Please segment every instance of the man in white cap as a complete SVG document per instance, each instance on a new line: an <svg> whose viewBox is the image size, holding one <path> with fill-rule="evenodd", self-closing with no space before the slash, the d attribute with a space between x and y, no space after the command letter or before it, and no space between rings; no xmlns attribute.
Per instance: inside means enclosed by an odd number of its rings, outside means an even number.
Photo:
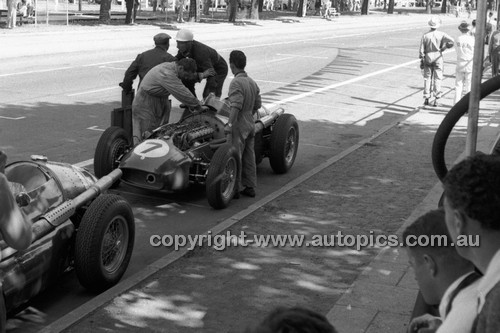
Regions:
<svg viewBox="0 0 500 333"><path fill-rule="evenodd" d="M432 80L434 96L435 97L434 106L437 106L437 102L441 95L441 83L443 76L443 62L442 52L447 49L453 47L455 41L450 36L443 32L437 30L441 23L440 17L433 16L429 21L430 30L422 36L419 52L419 56L423 67L424 85L424 105L429 105L429 99L431 96L431 80Z"/></svg>
<svg viewBox="0 0 500 333"><path fill-rule="evenodd" d="M469 24L464 20L458 27L462 34L456 39L455 47L457 55L456 73L455 90L455 97L454 102L455 104L466 94L470 91L471 87L472 68L475 38L469 34Z"/></svg>
<svg viewBox="0 0 500 333"><path fill-rule="evenodd" d="M123 81L119 84L123 89L126 94L132 91L133 82L138 75L141 82L144 77L149 70L159 64L165 62L171 62L176 60L174 56L167 52L169 48L169 43L171 36L165 33L160 33L155 35L153 39L155 44L155 47L142 53L138 54L135 60L131 64L125 73Z"/></svg>
<svg viewBox="0 0 500 333"><path fill-rule="evenodd" d="M176 57L177 59L190 58L195 59L198 69L198 75L197 80L183 81L187 88L195 95L196 95L194 87L196 82L200 82L204 79L208 79L207 80L203 93L203 99L212 93L219 98L222 94L222 89L224 81L228 73L228 66L223 57L218 54L216 50L206 45L195 40L192 32L186 29L182 29L177 32L176 38L177 42L177 47L179 51Z"/></svg>

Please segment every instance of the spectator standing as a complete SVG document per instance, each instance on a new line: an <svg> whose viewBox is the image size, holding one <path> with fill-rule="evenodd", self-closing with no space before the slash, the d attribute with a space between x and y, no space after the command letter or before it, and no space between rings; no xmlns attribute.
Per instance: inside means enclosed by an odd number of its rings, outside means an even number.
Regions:
<svg viewBox="0 0 500 333"><path fill-rule="evenodd" d="M443 32L437 30L442 22L438 17L434 16L429 21L430 30L422 36L419 52L419 56L423 65L424 87L424 105L429 105L429 98L431 98L431 85L432 83L435 100L433 105L437 107L437 102L441 95L441 83L443 76L443 62L442 52L448 48L454 47L454 40L450 36Z"/></svg>
<svg viewBox="0 0 500 333"><path fill-rule="evenodd" d="M7 0L7 27L8 29L12 29L16 26L17 6L17 0Z"/></svg>
<svg viewBox="0 0 500 333"><path fill-rule="evenodd" d="M123 81L119 84L123 89L126 94L132 91L133 82L138 75L141 82L148 71L159 64L165 62L171 62L176 60L174 56L167 52L169 48L169 43L171 36L165 33L159 33L153 37L155 47L142 53L140 53L127 69L125 73Z"/></svg>
<svg viewBox="0 0 500 333"><path fill-rule="evenodd" d="M230 53L230 67L234 77L230 84L228 97L230 104L230 114L226 130L231 136L232 144L237 148L240 160L237 179L238 187L235 198L239 197L239 189L243 188L241 194L251 197L255 197L255 190L257 183L255 154L254 150L255 132L255 122L253 116L261 106L261 102L260 89L253 79L251 79L245 71L246 63L246 55L241 51L235 50Z"/></svg>
<svg viewBox="0 0 500 333"><path fill-rule="evenodd" d="M136 17L138 8L140 4L139 0L125 0L126 6L126 13L125 24L127 24L131 25L135 24Z"/></svg>
<svg viewBox="0 0 500 333"><path fill-rule="evenodd" d="M171 95L181 102L190 107L196 108L200 108L201 104L196 98L184 85L181 80L188 78L196 73L196 62L192 59L183 59L177 62L166 62L158 65L151 69L145 76L133 101L132 108L133 134L135 143L142 141L143 135L146 131L150 131L164 124L168 123L171 109L171 104L168 97Z"/></svg>
<svg viewBox="0 0 500 333"><path fill-rule="evenodd" d="M460 162L451 169L443 180L444 194L444 205L447 227L455 244L463 244L456 247L459 254L473 263L484 275L477 287L476 301L473 305L468 307L468 311L478 316L474 322L472 332L477 333L481 332L486 333L500 332L500 191L500 157L495 155L487 155L478 153Z"/></svg>
<svg viewBox="0 0 500 333"><path fill-rule="evenodd" d="M471 90L471 82L473 61L474 47L475 42L474 37L469 34L469 26L467 22L463 21L458 28L462 34L457 38L455 46L457 57L455 88L455 97L454 102L455 104L466 94Z"/></svg>
<svg viewBox="0 0 500 333"><path fill-rule="evenodd" d="M214 96L221 97L223 84L228 73L228 67L226 62L223 57L218 54L216 50L202 43L195 40L192 32L186 29L182 29L178 31L176 36L178 53L175 57L179 60L189 57L195 60L197 65L198 74L198 78L188 81L184 81L184 83L189 90L196 96L195 89L195 83L206 79L206 84L203 93L203 98L206 98L210 93L214 93Z"/></svg>
<svg viewBox="0 0 500 333"><path fill-rule="evenodd" d="M493 77L498 75L499 71L500 61L500 30L496 30L492 32L492 33L488 47L489 61L490 59L492 75Z"/></svg>

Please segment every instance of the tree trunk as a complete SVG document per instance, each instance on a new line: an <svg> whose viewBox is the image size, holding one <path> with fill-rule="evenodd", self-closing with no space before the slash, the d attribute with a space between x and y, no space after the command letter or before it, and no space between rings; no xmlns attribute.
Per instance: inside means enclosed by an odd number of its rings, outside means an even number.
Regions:
<svg viewBox="0 0 500 333"><path fill-rule="evenodd" d="M251 6L249 9L248 18L254 20L259 20L259 14L258 10L259 6L259 0L252 0L251 5Z"/></svg>
<svg viewBox="0 0 500 333"><path fill-rule="evenodd" d="M228 8L227 9L229 15L228 17L228 21L231 22L235 22L236 18L237 8L237 0L229 0L227 4Z"/></svg>
<svg viewBox="0 0 500 333"><path fill-rule="evenodd" d="M189 15L188 21L191 22L199 22L200 17L199 10L199 6L200 0L190 0Z"/></svg>
<svg viewBox="0 0 500 333"><path fill-rule="evenodd" d="M393 14L394 12L394 3L395 1L393 0L389 0L389 2L387 12L389 14Z"/></svg>
<svg viewBox="0 0 500 333"><path fill-rule="evenodd" d="M102 24L110 24L111 19L110 16L111 4L111 0L102 0L100 4L100 9L99 22Z"/></svg>
<svg viewBox="0 0 500 333"><path fill-rule="evenodd" d="M307 8L307 0L300 0L299 3L297 12L297 16L300 17L304 17L306 16Z"/></svg>
<svg viewBox="0 0 500 333"><path fill-rule="evenodd" d="M426 14L431 14L432 12L432 6L434 5L434 1L432 0L428 0L426 4Z"/></svg>
<svg viewBox="0 0 500 333"><path fill-rule="evenodd" d="M209 12L211 5L211 0L204 0L203 3L203 13L204 15L208 15L210 14Z"/></svg>
<svg viewBox="0 0 500 333"><path fill-rule="evenodd" d="M362 1L361 10L361 15L368 15L369 0L364 0Z"/></svg>

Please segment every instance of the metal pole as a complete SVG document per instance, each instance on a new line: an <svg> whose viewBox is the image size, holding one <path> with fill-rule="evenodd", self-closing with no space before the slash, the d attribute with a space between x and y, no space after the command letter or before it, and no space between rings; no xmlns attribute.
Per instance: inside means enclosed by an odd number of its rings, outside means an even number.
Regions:
<svg viewBox="0 0 500 333"><path fill-rule="evenodd" d="M487 4L486 1L478 1L476 24L474 56L470 97L468 113L469 114L468 123L468 127L466 143L466 155L468 156L473 155L476 151L478 128L479 109L480 97L480 86L483 72L484 50L484 40L485 36Z"/></svg>

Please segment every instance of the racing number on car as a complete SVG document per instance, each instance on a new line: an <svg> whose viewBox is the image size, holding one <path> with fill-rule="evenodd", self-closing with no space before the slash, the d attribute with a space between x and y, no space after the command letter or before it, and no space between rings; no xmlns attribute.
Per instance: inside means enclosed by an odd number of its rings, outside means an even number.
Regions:
<svg viewBox="0 0 500 333"><path fill-rule="evenodd" d="M167 155L169 151L169 146L164 140L158 140L148 140L140 144L134 149L134 153L138 155L143 159L148 158L157 158L162 157Z"/></svg>

